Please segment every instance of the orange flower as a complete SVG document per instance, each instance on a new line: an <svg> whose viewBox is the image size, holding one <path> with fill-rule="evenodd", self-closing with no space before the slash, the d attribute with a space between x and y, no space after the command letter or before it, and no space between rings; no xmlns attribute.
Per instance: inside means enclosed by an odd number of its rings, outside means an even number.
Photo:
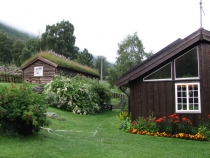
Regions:
<svg viewBox="0 0 210 158"><path fill-rule="evenodd" d="M182 121L188 120L186 118L182 118Z"/></svg>

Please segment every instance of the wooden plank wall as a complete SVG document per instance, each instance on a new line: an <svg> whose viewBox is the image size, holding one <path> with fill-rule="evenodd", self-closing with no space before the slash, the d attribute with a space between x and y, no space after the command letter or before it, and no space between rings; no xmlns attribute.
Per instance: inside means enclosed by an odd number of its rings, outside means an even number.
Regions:
<svg viewBox="0 0 210 158"><path fill-rule="evenodd" d="M202 114L201 117L205 119L207 119L207 115L210 114L210 99L209 101L210 95L210 45L208 44L202 44L199 49L201 50L200 57L200 75L201 79L200 83L201 95Z"/></svg>
<svg viewBox="0 0 210 158"><path fill-rule="evenodd" d="M132 114L132 119L135 120L138 116L142 116L147 117L153 112L156 117L168 116L175 113L175 82L184 82L182 81L176 81L150 82L143 82L143 78L138 78L130 83L130 111ZM178 114L181 121L181 118L185 117L191 120L196 127L198 125L198 121L200 117L206 119L210 113L210 57L210 44L200 44L198 48L199 48L199 58L200 80L196 80L196 82L200 81L201 99L201 106L202 114ZM192 80L189 82L193 82Z"/></svg>
<svg viewBox="0 0 210 158"><path fill-rule="evenodd" d="M175 102L174 98L175 94L174 84L171 80L170 82L132 82L131 87L130 102L131 110L132 114L135 113L133 117L131 118L136 119L136 117L141 116L147 117L152 113L154 113L156 117L168 116L167 115L167 114L171 114L175 112Z"/></svg>
<svg viewBox="0 0 210 158"><path fill-rule="evenodd" d="M43 76L40 76L40 82L43 83L47 83L51 81L52 80L55 73L55 67L54 67L50 65L45 63L45 62L38 60L37 61L27 67L23 70L23 81L25 81L30 77L34 77L34 67L41 66L43 66Z"/></svg>

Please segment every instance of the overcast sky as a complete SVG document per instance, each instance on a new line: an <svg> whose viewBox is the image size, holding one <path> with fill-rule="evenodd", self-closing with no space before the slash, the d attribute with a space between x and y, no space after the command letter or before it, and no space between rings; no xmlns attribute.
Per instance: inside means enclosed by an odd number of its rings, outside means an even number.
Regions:
<svg viewBox="0 0 210 158"><path fill-rule="evenodd" d="M0 0L0 21L20 29L38 36L40 31L45 32L46 25L52 25L63 20L67 20L74 25L75 30L74 34L76 37L76 45L82 50L86 47L90 53L96 56L104 55L108 61L115 62L117 56L118 44L125 39L127 35L133 35L136 31L139 37L142 41L144 47L147 52L152 51L155 53L172 42L179 38L183 38L187 36L200 28L200 0ZM210 31L210 0L202 0L204 13L202 26L205 29Z"/></svg>

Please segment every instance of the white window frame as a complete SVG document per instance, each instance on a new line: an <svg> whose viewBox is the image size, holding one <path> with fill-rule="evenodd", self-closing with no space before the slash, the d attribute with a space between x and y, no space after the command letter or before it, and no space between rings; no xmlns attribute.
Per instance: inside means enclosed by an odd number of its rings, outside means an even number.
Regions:
<svg viewBox="0 0 210 158"><path fill-rule="evenodd" d="M168 81L172 80L172 62L170 62L168 63L155 71L151 73L145 77L144 76L143 81L147 82L150 81ZM151 75L158 71L164 67L170 64L171 66L171 78L157 79L144 79Z"/></svg>
<svg viewBox="0 0 210 158"><path fill-rule="evenodd" d="M176 75L176 60L178 59L192 50L196 48L195 47L185 53L174 60L174 74L175 80L190 80L199 79L200 74L199 73L199 58L198 51L198 47L196 47L197 51L197 55L198 65L197 64L198 68L198 77L194 77L182 78L177 78Z"/></svg>
<svg viewBox="0 0 210 158"><path fill-rule="evenodd" d="M193 82L191 83L175 83L175 109L176 113L201 113L201 104L200 99L201 101L200 96L200 83L198 82ZM197 97L198 101L197 103L198 105L198 110L190 110L189 107L190 107L189 98L190 98L194 100L196 97L189 96L189 85L192 85L193 84L195 85L196 84L198 88L198 97L197 95L198 99ZM185 110L183 109L179 110L178 107L178 97L177 95L178 93L177 89L178 91L178 86L182 86L180 85L185 85L186 87L186 97L180 97L181 99L185 98L187 103L186 105L187 109Z"/></svg>
<svg viewBox="0 0 210 158"><path fill-rule="evenodd" d="M43 76L43 66L36 66L38 67L34 67L34 76Z"/></svg>

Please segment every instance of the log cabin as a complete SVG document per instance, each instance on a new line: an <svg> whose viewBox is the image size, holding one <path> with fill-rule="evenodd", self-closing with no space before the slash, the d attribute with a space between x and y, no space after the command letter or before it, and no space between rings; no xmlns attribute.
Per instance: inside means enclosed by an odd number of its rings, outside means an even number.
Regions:
<svg viewBox="0 0 210 158"><path fill-rule="evenodd" d="M88 77L93 78L99 79L100 77L99 73L95 70L91 68L70 60L60 55L50 52L40 52L22 64L20 68L22 69L23 77L23 81L33 83L47 83L53 80L54 75L59 74L70 77L72 77L79 74L79 75L83 75Z"/></svg>
<svg viewBox="0 0 210 158"><path fill-rule="evenodd" d="M210 113L210 31L201 28L183 39L178 39L153 55L121 76L115 83L119 87L129 87L130 91L129 98L129 111L134 121L138 116L148 117L152 112L157 118L159 117L168 116L176 112L180 119L184 117L190 119L196 127L200 118L206 119Z"/></svg>

